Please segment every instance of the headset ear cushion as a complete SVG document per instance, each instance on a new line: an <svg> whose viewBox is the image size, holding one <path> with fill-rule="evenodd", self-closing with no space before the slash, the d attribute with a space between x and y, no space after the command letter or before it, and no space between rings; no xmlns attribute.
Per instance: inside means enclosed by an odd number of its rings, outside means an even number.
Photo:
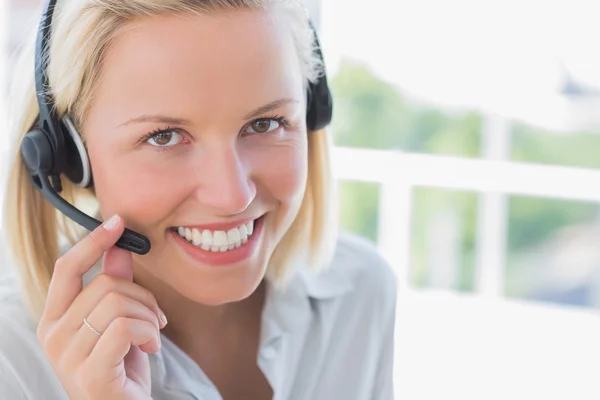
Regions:
<svg viewBox="0 0 600 400"><path fill-rule="evenodd" d="M316 130L323 129L331 123L333 111L333 106L332 95L329 89L326 76L322 76L316 84L310 83L307 96L308 97L307 112L307 126L309 130Z"/></svg>
<svg viewBox="0 0 600 400"><path fill-rule="evenodd" d="M309 19L309 23L312 30L315 47L316 52L323 65L323 72L316 82L309 82L308 89L307 115L306 116L307 128L310 130L319 130L324 128L331 123L333 114L333 103L332 94L328 85L325 64L317 32Z"/></svg>
<svg viewBox="0 0 600 400"><path fill-rule="evenodd" d="M92 186L92 180L91 169L88 154L80 135L72 121L67 115L61 119L65 138L66 162L65 175L77 186L86 188Z"/></svg>
<svg viewBox="0 0 600 400"><path fill-rule="evenodd" d="M45 133L39 129L33 129L24 136L20 149L23 160L27 168L32 175L36 175L40 173L49 173L53 167L53 151L49 141Z"/></svg>

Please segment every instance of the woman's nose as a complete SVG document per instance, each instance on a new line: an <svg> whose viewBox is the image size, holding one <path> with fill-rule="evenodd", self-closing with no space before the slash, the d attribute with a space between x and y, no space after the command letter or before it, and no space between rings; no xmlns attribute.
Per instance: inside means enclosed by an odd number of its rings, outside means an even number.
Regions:
<svg viewBox="0 0 600 400"><path fill-rule="evenodd" d="M202 177L195 191L196 200L204 205L213 209L221 215L235 215L244 212L251 203L256 195L256 187L253 181L249 165L245 165L236 150L232 148L213 148L202 157L203 163L197 167L202 170L198 175Z"/></svg>

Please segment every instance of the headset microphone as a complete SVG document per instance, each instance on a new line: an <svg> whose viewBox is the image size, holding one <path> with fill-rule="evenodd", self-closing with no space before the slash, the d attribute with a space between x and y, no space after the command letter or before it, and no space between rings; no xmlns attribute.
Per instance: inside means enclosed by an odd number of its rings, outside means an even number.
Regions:
<svg viewBox="0 0 600 400"><path fill-rule="evenodd" d="M79 187L88 188L92 186L93 182L87 151L74 125L68 116L57 117L53 99L50 92L47 71L49 56L50 31L56 0L46 0L37 35L35 53L35 79L36 93L39 110L39 117L36 125L25 135L21 144L21 154L34 185L49 202L66 216L90 231L95 229L102 223L78 209L66 201L58 193L62 191L60 175L65 175L68 179ZM315 82L310 82L307 89L307 108L306 121L308 130L318 130L327 126L332 120L332 98L325 73ZM127 228L117 242L116 246L142 255L149 252L151 245L149 240L144 236ZM323 60L316 32L311 23L318 57Z"/></svg>

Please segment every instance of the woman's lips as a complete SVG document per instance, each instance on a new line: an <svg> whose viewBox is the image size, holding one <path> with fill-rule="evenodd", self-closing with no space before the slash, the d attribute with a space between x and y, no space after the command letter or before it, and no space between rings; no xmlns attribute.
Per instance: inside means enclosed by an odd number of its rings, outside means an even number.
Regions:
<svg viewBox="0 0 600 400"><path fill-rule="evenodd" d="M238 263L247 259L255 252L258 246L260 236L262 232L264 215L253 222L253 232L247 237L247 241L234 248L223 251L219 250L215 251L204 246L204 248L196 246L178 233L175 229L170 229L169 233L177 245L184 250L187 254L200 263L212 266L224 266Z"/></svg>

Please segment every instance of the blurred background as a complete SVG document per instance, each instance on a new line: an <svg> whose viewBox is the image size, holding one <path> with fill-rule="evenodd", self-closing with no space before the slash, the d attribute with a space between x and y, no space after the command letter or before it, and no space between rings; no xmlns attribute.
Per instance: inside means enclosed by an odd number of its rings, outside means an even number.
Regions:
<svg viewBox="0 0 600 400"><path fill-rule="evenodd" d="M600 33L598 0L305 0L321 37L335 104L334 122L330 130L335 142L335 171L339 181L341 227L374 241L391 264L399 283L395 376L396 396L400 399L600 399L597 371L600 347L600 54L597 50ZM14 53L28 31L38 20L38 0L0 0L0 43L4 55L0 60L0 84L7 85ZM6 106L0 97L0 120L5 120ZM6 140L0 152L6 157Z"/></svg>

